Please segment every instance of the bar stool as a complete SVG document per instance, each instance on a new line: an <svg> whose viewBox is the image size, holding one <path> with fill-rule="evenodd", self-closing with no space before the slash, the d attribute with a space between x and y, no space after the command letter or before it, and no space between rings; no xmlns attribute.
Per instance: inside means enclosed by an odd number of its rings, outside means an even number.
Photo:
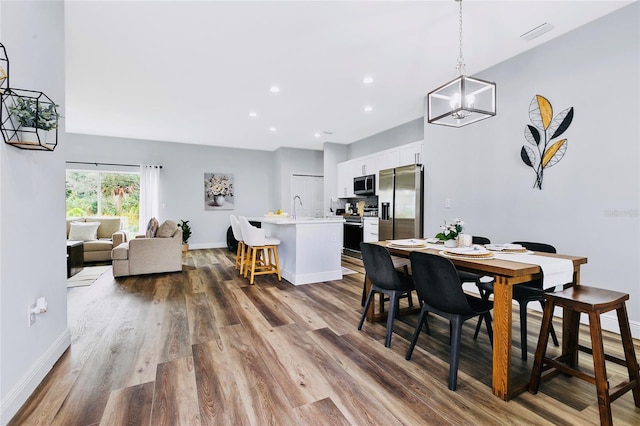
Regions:
<svg viewBox="0 0 640 426"><path fill-rule="evenodd" d="M265 236L264 230L253 226L248 221L243 215L238 218L242 235L244 242L247 247L246 262L244 269L244 278L249 274L250 284L254 284L255 275L273 274L277 274L278 281L281 281L281 276L277 248L280 243L279 239Z"/></svg>
<svg viewBox="0 0 640 426"><path fill-rule="evenodd" d="M536 394L541 381L561 373L577 377L596 385L601 425L612 425L610 404L630 389L633 393L635 406L640 408L640 381L639 368L634 349L625 303L629 298L629 294L579 285L554 293L547 293L543 296L546 300L542 325L529 385L529 392ZM600 315L616 309L625 359L621 359L604 353ZM549 336L554 306L563 307L568 314L568 335L563 337L563 354L555 358L547 358L545 354ZM608 383L605 360L627 367L629 379L611 388ZM579 344L578 337L581 312L588 313L592 347L588 348ZM592 354L594 365L594 377L578 369L578 350ZM556 369L543 376L542 372L551 369Z"/></svg>
<svg viewBox="0 0 640 426"><path fill-rule="evenodd" d="M235 262L234 269L239 269L239 272L242 276L244 268L246 251L246 245L243 240L240 225L238 218L234 215L230 215L230 221L233 234L238 243Z"/></svg>

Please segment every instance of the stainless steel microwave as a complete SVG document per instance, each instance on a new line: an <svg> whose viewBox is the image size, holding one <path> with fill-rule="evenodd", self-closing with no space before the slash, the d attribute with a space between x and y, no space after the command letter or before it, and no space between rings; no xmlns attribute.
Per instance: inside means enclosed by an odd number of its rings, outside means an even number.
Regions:
<svg viewBox="0 0 640 426"><path fill-rule="evenodd" d="M375 195L375 175L367 175L354 178L354 195Z"/></svg>

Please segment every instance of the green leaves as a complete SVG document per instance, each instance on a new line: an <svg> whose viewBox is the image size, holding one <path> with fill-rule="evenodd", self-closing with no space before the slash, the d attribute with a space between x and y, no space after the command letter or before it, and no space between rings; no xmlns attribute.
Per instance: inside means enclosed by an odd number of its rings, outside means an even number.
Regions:
<svg viewBox="0 0 640 426"><path fill-rule="evenodd" d="M573 107L567 108L554 117L551 103L544 97L536 94L529 105L529 117L533 125L526 125L524 132L525 141L529 144L522 146L520 154L522 161L536 172L536 180L533 187L541 189L544 169L558 163L565 155L568 145L568 139L563 139L555 142L551 141L563 134L568 128L572 122L574 114Z"/></svg>
<svg viewBox="0 0 640 426"><path fill-rule="evenodd" d="M29 127L36 128L48 131L57 127L58 123L59 115L56 110L57 105L51 103L39 101L37 99L26 97L18 97L14 105L7 108L10 113L17 119L21 127Z"/></svg>

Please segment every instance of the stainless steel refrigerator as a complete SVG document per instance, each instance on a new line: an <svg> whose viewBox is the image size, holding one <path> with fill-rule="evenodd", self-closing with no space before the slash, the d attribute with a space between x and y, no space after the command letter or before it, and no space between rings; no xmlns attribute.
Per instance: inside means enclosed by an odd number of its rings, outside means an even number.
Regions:
<svg viewBox="0 0 640 426"><path fill-rule="evenodd" d="M391 169L379 170L379 240L417 238L423 238L423 204L424 200L423 181L423 165L409 165Z"/></svg>

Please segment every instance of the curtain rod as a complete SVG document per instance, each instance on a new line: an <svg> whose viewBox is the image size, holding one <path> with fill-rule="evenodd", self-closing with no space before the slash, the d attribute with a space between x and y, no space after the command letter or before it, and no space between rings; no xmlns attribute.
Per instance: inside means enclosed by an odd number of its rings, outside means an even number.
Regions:
<svg viewBox="0 0 640 426"><path fill-rule="evenodd" d="M114 166L135 167L140 167L139 163L134 165L132 164L124 164L110 163L88 162L66 161L67 164L85 164L99 166L97 165ZM163 168L161 167L163 166L160 165L156 166L149 166L152 167Z"/></svg>

